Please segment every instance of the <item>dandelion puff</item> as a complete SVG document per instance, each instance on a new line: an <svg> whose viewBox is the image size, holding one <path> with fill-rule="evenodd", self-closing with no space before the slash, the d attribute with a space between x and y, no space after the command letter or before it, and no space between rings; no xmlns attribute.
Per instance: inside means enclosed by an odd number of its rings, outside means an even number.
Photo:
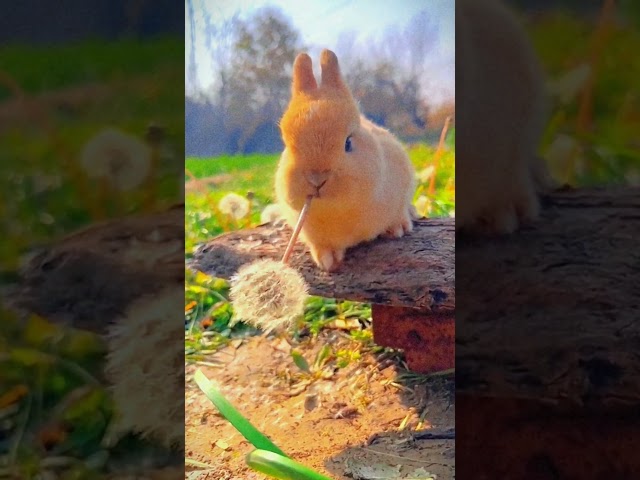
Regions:
<svg viewBox="0 0 640 480"><path fill-rule="evenodd" d="M244 218L249 212L250 205L247 199L235 193L230 193L226 195L219 201L218 206L219 210L224 214L228 215L237 220Z"/></svg>
<svg viewBox="0 0 640 480"><path fill-rule="evenodd" d="M305 300L308 294L308 287L302 276L295 269L275 260L264 259L242 266L231 280L230 298L234 307L235 317L234 321L242 320L256 327L269 331L290 326L296 318L304 313Z"/></svg>
<svg viewBox="0 0 640 480"><path fill-rule="evenodd" d="M572 165L576 173L581 173L583 166L583 150L577 139L565 134L558 134L547 148L544 156L551 168L556 170L560 176L560 172L568 167L567 166Z"/></svg>
<svg viewBox="0 0 640 480"><path fill-rule="evenodd" d="M419 171L417 175L420 182L423 183L427 183L431 178L434 173L435 169L435 166L431 165Z"/></svg>
<svg viewBox="0 0 640 480"><path fill-rule="evenodd" d="M424 195L422 195L418 197L418 198L415 202L415 206L417 211L420 216L426 217L427 215L427 211L429 206L429 202L428 198Z"/></svg>
<svg viewBox="0 0 640 480"><path fill-rule="evenodd" d="M270 204L265 207L261 213L260 222L264 224L265 223L271 223L275 224L280 220L282 220L282 215L281 210L279 205L275 204Z"/></svg>
<svg viewBox="0 0 640 480"><path fill-rule="evenodd" d="M555 81L550 82L548 89L552 94L559 98L562 103L567 104L571 102L585 86L592 74L592 70L589 64L584 63L571 70Z"/></svg>
<svg viewBox="0 0 640 480"><path fill-rule="evenodd" d="M133 304L117 322L109 328L107 336L108 350L105 372L111 384L110 389L119 412L114 429L117 433L130 431L158 440L168 447L182 448L184 440L184 403L175 399L184 400L183 396L175 394L184 389L184 346L175 339L182 329L174 315L180 313L185 294L179 289L172 288L157 295L150 296Z"/></svg>
<svg viewBox="0 0 640 480"><path fill-rule="evenodd" d="M116 129L110 128L102 131L86 143L82 151L80 161L82 167L88 176L92 178L106 178L112 186L122 191L132 190L141 185L150 173L151 163L151 150L145 143L135 137L124 133Z"/></svg>

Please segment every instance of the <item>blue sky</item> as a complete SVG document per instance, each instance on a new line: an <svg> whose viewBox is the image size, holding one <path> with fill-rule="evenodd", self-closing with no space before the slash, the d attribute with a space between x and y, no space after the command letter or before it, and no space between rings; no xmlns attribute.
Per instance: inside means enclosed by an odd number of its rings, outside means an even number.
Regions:
<svg viewBox="0 0 640 480"><path fill-rule="evenodd" d="M438 22L438 38L425 61L428 66L429 86L429 93L435 103L453 96L455 91L455 0L251 0L193 0L195 16L197 74L200 87L205 89L210 87L215 76L204 43L204 30L203 12L208 10L214 22L221 22L231 17L234 13L239 12L241 19L249 16L257 9L267 5L278 6L292 22L301 34L304 43L319 48L335 48L338 35L345 30L355 32L358 43L377 37L394 25L403 28L412 17L419 12L426 10ZM191 58L190 23L187 17L186 28L186 59Z"/></svg>

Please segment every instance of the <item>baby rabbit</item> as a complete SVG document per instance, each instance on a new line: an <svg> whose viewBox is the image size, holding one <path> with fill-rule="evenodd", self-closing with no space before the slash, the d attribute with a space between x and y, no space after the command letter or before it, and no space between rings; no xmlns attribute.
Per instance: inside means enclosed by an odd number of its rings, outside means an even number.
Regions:
<svg viewBox="0 0 640 480"><path fill-rule="evenodd" d="M276 174L276 195L285 219L290 225L294 225L308 195L314 195L307 218L300 233L300 238L309 248L316 264L325 271L335 270L343 260L346 249L362 242L371 240L384 233L399 237L412 230L412 200L416 186L414 169L402 146L391 133L361 116L357 104L341 75L337 57L332 51L323 50L321 54L321 82L318 87L312 69L312 59L305 53L297 55L293 67L292 98L279 124L285 148L281 156Z"/></svg>
<svg viewBox="0 0 640 480"><path fill-rule="evenodd" d="M505 234L513 232L522 224L536 219L539 212L538 192L551 186L551 180L542 161L537 155L537 148L544 129L547 106L542 72L532 47L522 27L500 0L457 0L456 5L456 103L461 106L456 117L456 229L485 234Z"/></svg>

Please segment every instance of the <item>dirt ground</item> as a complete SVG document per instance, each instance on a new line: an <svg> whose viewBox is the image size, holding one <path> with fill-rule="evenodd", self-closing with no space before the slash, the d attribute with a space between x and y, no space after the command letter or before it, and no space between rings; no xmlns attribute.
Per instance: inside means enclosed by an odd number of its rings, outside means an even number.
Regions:
<svg viewBox="0 0 640 480"><path fill-rule="evenodd" d="M253 448L217 411L191 379L197 367L211 380L217 382L223 393L252 423L293 459L334 479L410 478L443 480L455 478L453 433L455 416L453 379L419 377L414 375L403 378L399 374L405 372L397 355L363 353L360 359L341 369L336 368L333 359L316 375L305 374L292 362L291 349L296 347L312 365L316 353L327 343L335 351L354 348L355 342L339 331L323 331L316 340L307 339L296 344L288 337L254 337L235 342L207 358L208 365L187 365L186 370L186 458L211 465L209 469L187 467L186 478L202 480L249 480L267 478L245 467L244 456Z"/></svg>

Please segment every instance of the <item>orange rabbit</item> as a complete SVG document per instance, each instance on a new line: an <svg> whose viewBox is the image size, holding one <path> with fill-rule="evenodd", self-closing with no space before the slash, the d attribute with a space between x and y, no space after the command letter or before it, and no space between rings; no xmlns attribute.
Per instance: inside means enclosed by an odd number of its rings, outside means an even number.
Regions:
<svg viewBox="0 0 640 480"><path fill-rule="evenodd" d="M316 195L300 234L301 240L309 247L313 259L320 268L327 271L335 270L343 260L346 249L362 242L372 240L385 232L398 238L412 230L412 199L416 187L414 169L403 147L390 132L373 124L360 114L357 104L342 77L336 55L328 50L323 50L321 56L321 82L318 87L312 69L312 59L306 54L299 54L294 63L291 101L279 124L285 146L276 173L276 195L284 217L290 225L294 225L308 195Z"/></svg>

